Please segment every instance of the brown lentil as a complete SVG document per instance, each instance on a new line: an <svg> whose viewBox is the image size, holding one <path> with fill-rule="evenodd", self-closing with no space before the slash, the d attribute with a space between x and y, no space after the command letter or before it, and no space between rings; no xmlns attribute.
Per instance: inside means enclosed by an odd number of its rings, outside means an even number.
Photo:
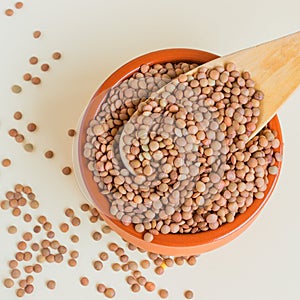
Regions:
<svg viewBox="0 0 300 300"><path fill-rule="evenodd" d="M49 290L50 288L51 290L55 289L56 285L56 282L53 280L49 280L49 282L48 280L46 284Z"/></svg>
<svg viewBox="0 0 300 300"><path fill-rule="evenodd" d="M59 52L55 52L52 54L52 58L55 60L59 60L61 57L61 53Z"/></svg>
<svg viewBox="0 0 300 300"><path fill-rule="evenodd" d="M4 286L7 288L12 288L14 285L14 281L12 279L8 278L4 280Z"/></svg>
<svg viewBox="0 0 300 300"><path fill-rule="evenodd" d="M73 243L77 243L79 241L79 237L77 235L73 235L71 236L71 240Z"/></svg>
<svg viewBox="0 0 300 300"><path fill-rule="evenodd" d="M113 263L111 266L113 270L113 271L117 272L121 270L121 265L118 263Z"/></svg>
<svg viewBox="0 0 300 300"><path fill-rule="evenodd" d="M11 277L15 279L20 277L21 273L19 269L12 269L11 272Z"/></svg>
<svg viewBox="0 0 300 300"><path fill-rule="evenodd" d="M22 113L18 111L14 113L14 119L17 120L21 120L22 118Z"/></svg>
<svg viewBox="0 0 300 300"><path fill-rule="evenodd" d="M45 158L48 158L49 159L53 157L54 156L54 152L50 150L46 151L44 154Z"/></svg>
<svg viewBox="0 0 300 300"><path fill-rule="evenodd" d="M72 169L69 167L65 167L62 169L62 173L65 175L70 175L72 173Z"/></svg>
<svg viewBox="0 0 300 300"><path fill-rule="evenodd" d="M39 85L41 83L41 79L38 77L36 76L31 78L31 82L35 85Z"/></svg>
<svg viewBox="0 0 300 300"><path fill-rule="evenodd" d="M190 290L188 290L184 292L184 297L187 299L192 299L194 296L193 292Z"/></svg>
<svg viewBox="0 0 300 300"><path fill-rule="evenodd" d="M26 241L30 241L32 238L32 234L29 232L27 232L23 234L23 239Z"/></svg>
<svg viewBox="0 0 300 300"><path fill-rule="evenodd" d="M22 297L26 294L25 293L24 289L20 288L16 290L16 293L17 297Z"/></svg>
<svg viewBox="0 0 300 300"><path fill-rule="evenodd" d="M34 65L38 63L38 58L34 56L32 58L31 56L29 60L30 64Z"/></svg>
<svg viewBox="0 0 300 300"><path fill-rule="evenodd" d="M70 259L69 258L68 263L70 267L75 267L77 265L77 261L74 259Z"/></svg>
<svg viewBox="0 0 300 300"><path fill-rule="evenodd" d="M109 257L107 253L106 252L102 252L99 254L99 258L103 261L109 260L108 259Z"/></svg>
<svg viewBox="0 0 300 300"><path fill-rule="evenodd" d="M100 232L96 231L92 234L92 238L96 241L97 241L101 240L102 236Z"/></svg>
<svg viewBox="0 0 300 300"><path fill-rule="evenodd" d="M35 131L37 127L35 123L29 123L27 126L27 130L30 132L34 132Z"/></svg>
<svg viewBox="0 0 300 300"><path fill-rule="evenodd" d="M23 142L25 138L24 139L24 135L20 134L17 134L15 137L15 141L18 143L22 143Z"/></svg>
<svg viewBox="0 0 300 300"><path fill-rule="evenodd" d="M108 298L113 298L115 295L115 290L112 288L106 288L104 292L104 295Z"/></svg>
<svg viewBox="0 0 300 300"><path fill-rule="evenodd" d="M97 284L97 291L100 293L104 293L104 292L106 288L107 287L103 284Z"/></svg>
<svg viewBox="0 0 300 300"><path fill-rule="evenodd" d="M87 286L89 283L89 279L86 277L81 277L80 282L82 286Z"/></svg>
<svg viewBox="0 0 300 300"><path fill-rule="evenodd" d="M145 288L146 290L150 292L154 291L156 287L154 283L149 281L147 283L146 281Z"/></svg>
<svg viewBox="0 0 300 300"><path fill-rule="evenodd" d="M9 232L7 233L14 234L17 232L17 227L13 225L9 226L7 230Z"/></svg>
<svg viewBox="0 0 300 300"><path fill-rule="evenodd" d="M18 85L13 85L11 88L12 92L16 94L18 94L22 92L22 87Z"/></svg>
<svg viewBox="0 0 300 300"><path fill-rule="evenodd" d="M131 287L132 292L136 293L140 291L140 285L135 283L136 284L132 284Z"/></svg>
<svg viewBox="0 0 300 300"><path fill-rule="evenodd" d="M49 64L45 63L41 65L41 70L45 72L49 70L50 67Z"/></svg>
<svg viewBox="0 0 300 300"><path fill-rule="evenodd" d="M76 227L79 226L81 222L79 218L77 217L73 217L71 221L72 225Z"/></svg>
<svg viewBox="0 0 300 300"><path fill-rule="evenodd" d="M25 73L23 76L24 81L30 81L32 77L33 76L29 73Z"/></svg>
<svg viewBox="0 0 300 300"><path fill-rule="evenodd" d="M7 158L2 160L2 165L3 167L7 167L11 165L11 160Z"/></svg>
<svg viewBox="0 0 300 300"><path fill-rule="evenodd" d="M62 223L60 226L60 228L61 232L65 233L68 232L69 228L69 225L66 223Z"/></svg>
<svg viewBox="0 0 300 300"><path fill-rule="evenodd" d="M21 9L23 6L23 2L17 2L16 1L15 6L17 9Z"/></svg>
<svg viewBox="0 0 300 300"><path fill-rule="evenodd" d="M41 35L41 31L37 30L33 32L33 37L36 39L40 37Z"/></svg>
<svg viewBox="0 0 300 300"><path fill-rule="evenodd" d="M167 290L165 289L161 289L159 290L158 291L158 295L161 297L159 298L166 299L167 298L169 294Z"/></svg>
<svg viewBox="0 0 300 300"><path fill-rule="evenodd" d="M24 150L27 152L31 152L35 149L34 148L33 144L29 143L26 143L24 146Z"/></svg>
<svg viewBox="0 0 300 300"><path fill-rule="evenodd" d="M76 135L76 131L74 129L70 129L68 130L68 134L70 137L74 137Z"/></svg>
<svg viewBox="0 0 300 300"><path fill-rule="evenodd" d="M12 16L14 13L13 9L7 9L6 8L5 13L7 16Z"/></svg>

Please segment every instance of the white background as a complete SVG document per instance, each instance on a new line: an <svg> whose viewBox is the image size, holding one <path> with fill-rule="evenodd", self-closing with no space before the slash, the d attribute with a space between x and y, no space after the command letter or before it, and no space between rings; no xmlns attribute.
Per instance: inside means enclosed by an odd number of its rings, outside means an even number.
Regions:
<svg viewBox="0 0 300 300"><path fill-rule="evenodd" d="M112 273L108 261L100 274L93 270L91 263L110 240L117 240L122 245L121 239L112 233L97 243L91 239L90 234L100 224L92 225L79 210L79 204L85 201L77 187L74 175L68 177L61 175L60 168L72 163L71 153L72 139L65 134L68 129L76 126L78 118L95 90L106 77L118 67L134 57L153 50L175 47L185 47L205 50L222 55L297 31L300 27L300 2L296 0L275 1L271 0L235 1L189 1L169 0L159 1L125 0L121 1L85 0L25 0L23 9L16 11L13 17L4 16L4 10L15 5L13 0L1 0L0 5L0 160L8 156L12 161L11 168L0 167L0 198L18 182L31 185L40 202L40 209L32 215L45 214L55 225L67 220L63 213L65 208L73 207L82 218L82 224L76 231L81 237L80 245L72 246L67 238L58 235L69 247L80 251L79 266L72 270L66 263L45 265L44 271L36 276L34 293L26 298L47 300L52 299L105 299L95 290L95 283L102 282L117 289L116 299L160 299L156 293L149 293L143 290L137 294L132 294L124 280L126 273ZM278 184L269 202L253 225L240 237L222 248L201 256L197 265L193 267L185 266L168 269L163 277L156 276L152 269L144 273L150 279L156 282L159 288L168 288L171 300L184 299L183 294L184 289L193 289L196 300L241 300L267 300L300 299L299 275L300 261L299 174L300 128L299 124L300 94L299 88L279 112L285 142L283 170ZM9 270L7 262L16 253L16 243L24 231L32 227L8 212L0 210L0 281L7 277ZM33 153L26 153L6 132L16 126L36 148ZM27 59L33 54L52 66L49 72L41 74L37 66L30 66ZM40 75L43 81L39 87L21 81L25 71ZM14 291L6 289L0 283L0 299L10 300L16 298ZM28 134L25 129L27 123L32 121L38 123L38 132ZM51 291L44 286L47 279L57 280L57 290ZM18 95L12 94L10 87L15 83L23 85L23 92ZM55 158L50 161L43 158L43 152L48 149L55 150ZM90 286L80 287L79 278L84 275L90 277ZM11 223L20 228L15 236L8 235L7 228ZM53 61L50 54L57 50L63 53L62 61ZM21 121L14 120L12 116L17 109L25 114ZM42 37L36 41L32 37L32 32L38 29L42 31ZM138 253L129 253L132 258L139 260L145 256ZM117 261L117 257L110 255L111 262Z"/></svg>

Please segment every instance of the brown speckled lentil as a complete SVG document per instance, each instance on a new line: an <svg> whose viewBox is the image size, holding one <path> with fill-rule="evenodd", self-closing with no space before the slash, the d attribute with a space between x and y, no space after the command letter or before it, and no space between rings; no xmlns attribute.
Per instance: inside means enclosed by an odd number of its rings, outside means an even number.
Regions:
<svg viewBox="0 0 300 300"><path fill-rule="evenodd" d="M18 85L13 85L11 88L12 92L16 94L18 94L22 92L22 87Z"/></svg>
<svg viewBox="0 0 300 300"><path fill-rule="evenodd" d="M52 58L55 60L59 60L61 57L61 53L59 52L55 52L52 54Z"/></svg>
<svg viewBox="0 0 300 300"><path fill-rule="evenodd" d="M66 223L62 223L60 226L60 228L61 232L65 233L68 232L69 228L69 225Z"/></svg>
<svg viewBox="0 0 300 300"><path fill-rule="evenodd" d="M104 295L108 298L113 298L115 295L115 290L112 288L106 288L104 292Z"/></svg>
<svg viewBox="0 0 300 300"><path fill-rule="evenodd" d="M19 269L12 269L10 275L11 273L11 277L15 279L20 277L21 273Z"/></svg>
<svg viewBox="0 0 300 300"><path fill-rule="evenodd" d="M50 67L49 64L45 63L41 65L41 70L45 72L49 70Z"/></svg>
<svg viewBox="0 0 300 300"><path fill-rule="evenodd" d="M23 2L19 2L21 1L15 3L15 7L18 9L21 9L23 6Z"/></svg>
<svg viewBox="0 0 300 300"><path fill-rule="evenodd" d="M18 265L18 261L14 260L10 260L8 264L11 269L13 269L17 267Z"/></svg>
<svg viewBox="0 0 300 300"><path fill-rule="evenodd" d="M131 285L131 288L132 292L136 293L140 291L140 289L141 289L139 284L134 283L134 284Z"/></svg>
<svg viewBox="0 0 300 300"><path fill-rule="evenodd" d="M70 137L74 137L76 135L76 131L74 129L70 129L68 130L68 134Z"/></svg>
<svg viewBox="0 0 300 300"><path fill-rule="evenodd" d="M69 167L65 167L62 169L62 173L65 175L70 175L72 173L72 169Z"/></svg>
<svg viewBox="0 0 300 300"><path fill-rule="evenodd" d="M113 263L111 266L113 270L117 272L121 270L121 265L118 263Z"/></svg>
<svg viewBox="0 0 300 300"><path fill-rule="evenodd" d="M39 202L36 200L32 200L30 203L30 207L33 209L37 209L39 206Z"/></svg>
<svg viewBox="0 0 300 300"><path fill-rule="evenodd" d="M107 261L109 257L107 253L106 252L102 252L99 254L99 258L103 261Z"/></svg>
<svg viewBox="0 0 300 300"><path fill-rule="evenodd" d="M30 241L32 238L32 234L29 232L27 232L23 234L23 239L26 241Z"/></svg>
<svg viewBox="0 0 300 300"><path fill-rule="evenodd" d="M23 115L22 114L20 111L16 111L18 112L15 112L13 116L15 120L21 120Z"/></svg>
<svg viewBox="0 0 300 300"><path fill-rule="evenodd" d="M53 280L49 280L49 282L48 280L46 284L49 290L50 288L51 290L55 289L56 285L56 282Z"/></svg>
<svg viewBox="0 0 300 300"><path fill-rule="evenodd" d="M81 277L80 282L82 286L87 286L89 283L89 279L86 277Z"/></svg>
<svg viewBox="0 0 300 300"><path fill-rule="evenodd" d="M41 35L41 31L37 30L33 32L33 37L36 39L40 37Z"/></svg>
<svg viewBox="0 0 300 300"><path fill-rule="evenodd" d="M14 281L12 279L8 278L6 279L5 279L3 283L6 288L12 288L14 285Z"/></svg>
<svg viewBox="0 0 300 300"><path fill-rule="evenodd" d="M77 243L79 241L79 237L77 235L73 235L71 236L71 240L73 243Z"/></svg>
<svg viewBox="0 0 300 300"><path fill-rule="evenodd" d="M70 259L69 258L68 263L70 267L75 267L77 265L77 261L74 259Z"/></svg>
<svg viewBox="0 0 300 300"><path fill-rule="evenodd" d="M12 211L12 215L16 217L19 216L20 216L21 212L21 210L17 207L15 207Z"/></svg>
<svg viewBox="0 0 300 300"><path fill-rule="evenodd" d="M165 299L167 298L169 294L167 290L165 289L161 289L158 291L158 296L159 294L160 298Z"/></svg>
<svg viewBox="0 0 300 300"><path fill-rule="evenodd" d="M154 291L156 287L154 283L149 281L147 283L146 281L145 288L146 290L150 292Z"/></svg>
<svg viewBox="0 0 300 300"><path fill-rule="evenodd" d="M32 58L31 56L29 60L30 64L34 65L38 63L38 58L34 56L32 56Z"/></svg>
<svg viewBox="0 0 300 300"><path fill-rule="evenodd" d="M31 78L31 82L35 85L39 85L41 83L41 79L38 77L36 76Z"/></svg>
<svg viewBox="0 0 300 300"><path fill-rule="evenodd" d="M7 16L12 16L14 13L13 9L7 9L6 8L5 13Z"/></svg>
<svg viewBox="0 0 300 300"><path fill-rule="evenodd" d="M26 294L25 293L24 289L20 288L16 290L16 293L17 297L22 297Z"/></svg>
<svg viewBox="0 0 300 300"><path fill-rule="evenodd" d="M7 167L11 165L11 160L7 158L2 160L2 165L3 167Z"/></svg>
<svg viewBox="0 0 300 300"><path fill-rule="evenodd" d="M96 231L92 234L92 238L96 241L97 241L101 240L102 236L100 232Z"/></svg>
<svg viewBox="0 0 300 300"><path fill-rule="evenodd" d="M23 76L24 81L30 81L32 79L32 75L29 73L25 73Z"/></svg>
<svg viewBox="0 0 300 300"><path fill-rule="evenodd" d="M37 128L36 124L34 123L29 123L27 126L27 130L30 132L34 132Z"/></svg>
<svg viewBox="0 0 300 300"><path fill-rule="evenodd" d="M31 152L35 149L34 148L33 144L29 143L26 143L24 146L24 150L27 152Z"/></svg>
<svg viewBox="0 0 300 300"><path fill-rule="evenodd" d="M49 159L53 157L54 156L54 152L50 150L46 151L44 154L45 158Z"/></svg>
<svg viewBox="0 0 300 300"><path fill-rule="evenodd" d="M107 287L103 284L97 284L97 291L100 293L104 293L104 292L106 288Z"/></svg>
<svg viewBox="0 0 300 300"><path fill-rule="evenodd" d="M23 142L25 138L24 135L20 134L17 134L15 137L15 141L18 143L22 143Z"/></svg>
<svg viewBox="0 0 300 300"><path fill-rule="evenodd" d="M33 267L33 271L36 273L40 273L42 270L42 266L39 264L35 264Z"/></svg>
<svg viewBox="0 0 300 300"><path fill-rule="evenodd" d="M9 226L7 229L8 233L13 234L15 234L17 231L17 227L13 225Z"/></svg>
<svg viewBox="0 0 300 300"><path fill-rule="evenodd" d="M186 299L192 299L194 296L193 292L190 290L188 290L184 292L184 295Z"/></svg>
<svg viewBox="0 0 300 300"><path fill-rule="evenodd" d="M93 264L93 265L95 269L95 270L99 271L102 270L103 266L103 265L101 261L95 261Z"/></svg>

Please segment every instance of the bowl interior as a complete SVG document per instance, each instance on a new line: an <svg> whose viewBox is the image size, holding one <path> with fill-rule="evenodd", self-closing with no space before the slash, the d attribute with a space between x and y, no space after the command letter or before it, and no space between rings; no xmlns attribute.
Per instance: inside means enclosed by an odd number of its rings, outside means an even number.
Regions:
<svg viewBox="0 0 300 300"><path fill-rule="evenodd" d="M182 255L182 249L186 249L185 253L198 253L207 251L212 249L222 240L219 244L223 244L229 241L239 232L243 231L255 218L269 198L276 184L281 168L281 162L275 162L279 170L278 175L268 175L269 182L263 199L254 201L252 205L243 214L239 214L232 223L225 223L215 230L192 234L170 234L166 235L160 234L150 243L143 241L142 234L135 231L132 225L126 226L110 215L109 210L110 206L107 200L100 192L97 185L93 179L92 172L88 170L86 160L82 154L86 138L86 131L90 122L98 113L101 102L105 100L108 90L117 85L137 71L142 64L152 65L156 63L178 62L181 61L200 64L209 61L218 57L218 56L204 51L188 49L167 49L146 54L135 59L126 64L113 73L101 86L92 98L84 113L79 131L78 140L78 158L80 173L89 197L97 208L99 209L104 218L114 230L118 232L123 238L146 250L161 253L167 253L171 255ZM276 115L269 123L270 128L277 131L280 142L280 149L275 150L282 153L283 144L280 124ZM188 252L187 248L194 249ZM164 251L164 248L169 250Z"/></svg>

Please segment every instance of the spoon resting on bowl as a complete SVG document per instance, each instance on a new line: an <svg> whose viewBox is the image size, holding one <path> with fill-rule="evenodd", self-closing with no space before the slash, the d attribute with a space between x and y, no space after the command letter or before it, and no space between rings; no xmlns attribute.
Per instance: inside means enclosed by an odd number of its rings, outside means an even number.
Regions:
<svg viewBox="0 0 300 300"><path fill-rule="evenodd" d="M281 106L298 86L300 82L300 31L277 39L227 55L208 62L193 69L184 74L188 76L195 74L202 68L210 69L230 63L234 63L240 71L248 71L255 83L255 89L262 91L264 95L264 99L259 104L260 113L256 127L249 137L248 141L252 139L273 117ZM132 130L132 126L142 112L137 110L125 125L121 134L119 145L120 155L122 161L124 165L131 174L136 175L128 159L124 150L126 144L124 141L126 134ZM178 79L176 78L157 91L151 94L149 99L145 100L143 106L154 99L162 99L163 94L171 83L178 83Z"/></svg>

